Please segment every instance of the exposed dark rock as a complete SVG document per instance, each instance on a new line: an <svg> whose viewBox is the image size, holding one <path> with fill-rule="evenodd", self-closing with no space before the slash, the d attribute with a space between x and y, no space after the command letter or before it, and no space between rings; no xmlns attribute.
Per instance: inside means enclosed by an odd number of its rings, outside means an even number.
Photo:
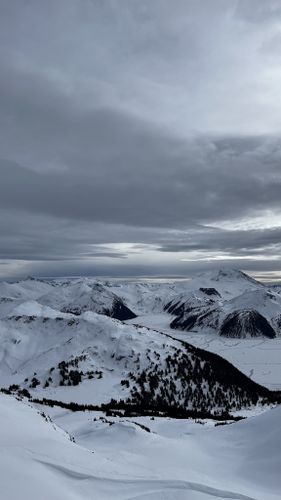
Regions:
<svg viewBox="0 0 281 500"><path fill-rule="evenodd" d="M201 287L200 290L202 292L209 296L212 296L221 297L220 293L214 288L210 287L209 288L205 288Z"/></svg>
<svg viewBox="0 0 281 500"><path fill-rule="evenodd" d="M258 311L245 309L243 310L238 310L231 313L225 318L219 330L219 334L223 336L236 338L255 337L264 336L270 338L276 338L276 333L270 324L265 317L261 315Z"/></svg>
<svg viewBox="0 0 281 500"><path fill-rule="evenodd" d="M181 315L177 317L171 322L170 327L174 329L181 329L186 330L188 331L193 329L201 313L200 310L199 312L190 314L191 315Z"/></svg>
<svg viewBox="0 0 281 500"><path fill-rule="evenodd" d="M131 311L121 300L117 299L113 302L113 305L111 309L104 309L104 314L105 314L116 319L123 321L135 318L137 317L136 314Z"/></svg>
<svg viewBox="0 0 281 500"><path fill-rule="evenodd" d="M171 322L170 327L173 329L178 329L182 330L189 331L197 327L205 326L211 328L218 328L218 317L217 310L213 308L205 307L198 308L200 307L191 308L184 310L184 312L179 315Z"/></svg>
<svg viewBox="0 0 281 500"><path fill-rule="evenodd" d="M180 301L176 302L170 301L164 306L164 310L171 314L179 315L183 314L184 310L184 303L183 303Z"/></svg>
<svg viewBox="0 0 281 500"><path fill-rule="evenodd" d="M134 313L125 305L121 299L117 298L113 300L112 307L103 308L100 312L105 315L119 320L124 321L131 319L133 319L137 317L135 313ZM81 315L83 312L87 311L96 310L91 307L91 301L88 306L81 307L72 305L62 308L62 312L67 313L73 314L77 316Z"/></svg>

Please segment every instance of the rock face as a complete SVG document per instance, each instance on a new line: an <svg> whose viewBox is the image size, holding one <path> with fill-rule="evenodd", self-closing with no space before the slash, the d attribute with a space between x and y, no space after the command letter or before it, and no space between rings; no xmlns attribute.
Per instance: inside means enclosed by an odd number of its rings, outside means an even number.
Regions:
<svg viewBox="0 0 281 500"><path fill-rule="evenodd" d="M217 307L217 302L220 298L219 292L213 288L200 288L200 289L178 296L173 300L169 302L165 305L164 310L175 316L170 325L172 329L177 329L189 331L195 329L200 329L205 327L218 328L218 319L219 317Z"/></svg>
<svg viewBox="0 0 281 500"><path fill-rule="evenodd" d="M203 307L197 308L192 308L189 310L184 310L180 312L178 307L176 318L171 322L170 327L173 329L177 329L181 330L190 331L194 329L209 328L218 329L218 311L214 308Z"/></svg>
<svg viewBox="0 0 281 500"><path fill-rule="evenodd" d="M245 309L246 310L238 310L233 312L226 316L220 328L219 333L222 336L230 337L235 338L258 337L263 336L270 338L275 338L276 334L274 330L270 324L265 317L261 315L258 311Z"/></svg>
<svg viewBox="0 0 281 500"><path fill-rule="evenodd" d="M200 287L200 291L204 293L209 296L212 296L221 297L220 293L214 288L213 287L209 287L205 288L206 287Z"/></svg>
<svg viewBox="0 0 281 500"><path fill-rule="evenodd" d="M123 321L135 318L137 317L135 313L134 313L125 305L121 299L117 298L112 302L112 307L108 309L104 308L104 314L113 318Z"/></svg>

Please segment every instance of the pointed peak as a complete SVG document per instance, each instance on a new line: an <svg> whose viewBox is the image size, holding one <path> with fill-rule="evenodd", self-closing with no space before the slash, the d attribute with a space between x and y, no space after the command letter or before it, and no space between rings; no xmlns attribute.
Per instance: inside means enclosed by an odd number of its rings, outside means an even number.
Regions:
<svg viewBox="0 0 281 500"><path fill-rule="evenodd" d="M199 275L199 278L202 279L202 278L207 280L219 282L220 281L237 281L237 280L241 281L241 280L250 282L253 284L260 284L259 282L242 271L238 269L228 268L218 268L220 269L215 269L211 271L206 272Z"/></svg>

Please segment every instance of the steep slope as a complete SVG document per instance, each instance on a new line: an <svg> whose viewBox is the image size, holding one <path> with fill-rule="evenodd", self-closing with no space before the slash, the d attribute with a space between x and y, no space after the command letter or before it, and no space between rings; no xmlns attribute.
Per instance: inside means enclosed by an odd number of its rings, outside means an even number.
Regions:
<svg viewBox="0 0 281 500"><path fill-rule="evenodd" d="M17 305L29 300L35 300L41 304L46 305L64 312L69 312L78 315L86 311L91 311L110 316L122 320L132 319L136 316L126 305L122 299L110 290L107 286L96 280L87 278L72 280L52 280L48 281L29 278L15 283L8 283L4 282L0 283L0 317L6 315Z"/></svg>
<svg viewBox="0 0 281 500"><path fill-rule="evenodd" d="M31 300L38 300L38 298L44 294L55 292L56 284L45 281L29 278L21 281L11 283L5 282L0 282L0 317L7 315L10 311L14 309L16 305L20 304L23 302Z"/></svg>
<svg viewBox="0 0 281 500"><path fill-rule="evenodd" d="M239 295L247 290L260 289L264 287L264 285L252 278L242 271L235 269L223 268L225 269L218 269L200 274L191 281L190 285L193 289L203 287L214 287L225 299L229 299Z"/></svg>
<svg viewBox="0 0 281 500"><path fill-rule="evenodd" d="M235 311L227 315L223 321L220 327L219 334L223 336L235 338L260 337L264 336L265 337L273 338L277 335L265 317L261 315L258 311L251 309L252 310L245 309L243 310Z"/></svg>
<svg viewBox="0 0 281 500"><path fill-rule="evenodd" d="M255 403L260 399L272 397L269 391L253 382L220 357L195 348L156 331L125 324L110 318L89 311L78 316L68 313L62 313L28 303L0 322L0 339L3 349L0 361L0 372L3 385L17 384L41 396L92 403L109 402L112 398L119 399L146 407L176 407L190 410L219 411L231 408L236 409ZM26 315L29 307L32 314Z"/></svg>
<svg viewBox="0 0 281 500"><path fill-rule="evenodd" d="M82 453L78 446L70 442L66 433L43 418L38 412L13 398L0 395L0 438L2 450L0 461L0 467L1 487L5 500L15 500L19 498L25 500L34 498L44 500L50 498L55 500L79 498L73 490L72 480L60 472L63 465L70 468L71 456L77 453L76 458L77 469L83 462L86 466L86 454ZM89 451L87 459L91 460Z"/></svg>
<svg viewBox="0 0 281 500"><path fill-rule="evenodd" d="M43 304L59 310L63 312L67 312L79 315L86 311L90 311L106 315L117 319L124 320L131 319L137 316L125 305L123 300L115 294L103 284L99 282L91 280L84 279L64 284L52 291L48 294L40 297L39 301Z"/></svg>
<svg viewBox="0 0 281 500"><path fill-rule="evenodd" d="M191 330L195 328L207 327L217 329L219 318L218 309L221 301L219 292L212 288L200 288L200 289L187 293L179 295L164 306L164 310L171 314L175 315L175 319L171 323L171 328L177 328L185 330Z"/></svg>
<svg viewBox="0 0 281 500"><path fill-rule="evenodd" d="M143 282L107 282L106 285L117 295L124 300L125 303L134 311L139 315L147 313L155 313L162 312L166 303L181 292L186 290L188 286L188 281L183 280L172 283L166 282L155 283Z"/></svg>
<svg viewBox="0 0 281 500"><path fill-rule="evenodd" d="M43 294L45 294L51 291L55 285L55 283L52 283L46 280L46 281L31 278L27 278L27 279L16 282L9 283L4 281L0 283L0 298L9 298L15 300L35 300Z"/></svg>
<svg viewBox="0 0 281 500"><path fill-rule="evenodd" d="M164 309L175 316L171 323L171 328L189 331L215 331L230 337L233 330L233 336L243 338L250 336L261 336L274 338L280 330L281 324L281 298L279 294L269 289L248 277L244 273L236 272L219 272L208 275L208 283L217 281L221 285L216 288L202 287L193 292L179 295L165 305ZM226 289L228 289L228 295L226 299ZM206 276L204 278L206 284Z"/></svg>
<svg viewBox="0 0 281 500"><path fill-rule="evenodd" d="M141 282L107 282L106 286L110 287L119 297L123 297L126 303L135 311L139 314L154 312L154 313L161 312L168 303L179 301L180 299L195 293L197 294L199 290L207 297L217 299L228 300L239 295L247 290L263 289L263 285L242 272L237 270L229 269L223 269L200 274L191 280L181 280L173 282L159 282L155 283Z"/></svg>

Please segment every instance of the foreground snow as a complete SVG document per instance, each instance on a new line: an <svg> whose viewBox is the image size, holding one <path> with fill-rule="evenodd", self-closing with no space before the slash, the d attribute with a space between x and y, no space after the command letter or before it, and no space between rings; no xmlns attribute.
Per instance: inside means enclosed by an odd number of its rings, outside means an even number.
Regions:
<svg viewBox="0 0 281 500"><path fill-rule="evenodd" d="M280 498L281 480L280 476L281 462L280 450L281 442L280 422L281 408L270 410L263 414L235 424L216 427L209 423L205 425L184 420L152 419L100 418L100 413L73 413L55 409L50 410L53 422L47 421L35 409L11 397L0 395L0 440L1 444L0 467L1 487L5 500L34 500L93 500L126 500L209 500L214 499L263 500L276 500ZM71 441L68 434L62 428L74 436L76 443ZM146 425L152 432L147 432L139 424Z"/></svg>

